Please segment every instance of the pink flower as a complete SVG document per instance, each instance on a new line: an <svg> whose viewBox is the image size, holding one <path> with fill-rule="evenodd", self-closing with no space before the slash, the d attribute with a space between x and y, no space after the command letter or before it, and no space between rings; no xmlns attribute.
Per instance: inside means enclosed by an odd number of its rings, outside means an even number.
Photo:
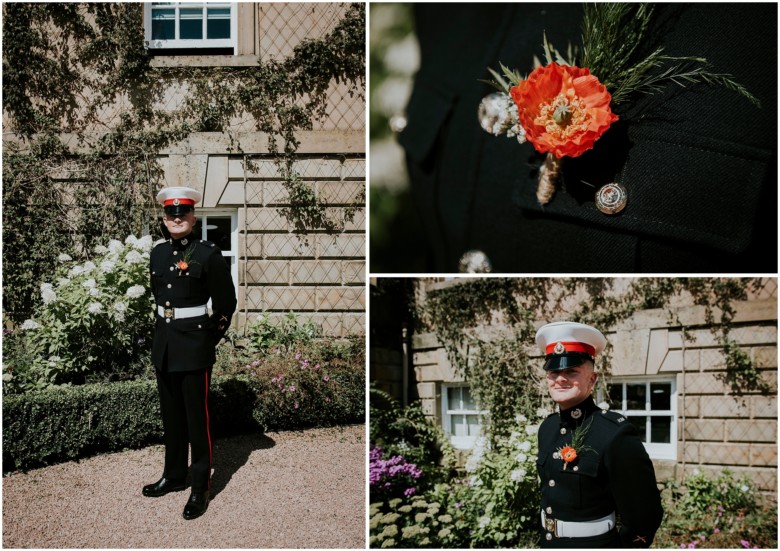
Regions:
<svg viewBox="0 0 780 551"><path fill-rule="evenodd" d="M290 387L288 389L289 392L295 392L296 388L294 385L290 385Z"/></svg>
<svg viewBox="0 0 780 551"><path fill-rule="evenodd" d="M299 408L299 403L296 401L294 404L294 408L297 409Z"/></svg>
<svg viewBox="0 0 780 551"><path fill-rule="evenodd" d="M715 534L716 534L720 533L720 529L719 528L715 528L713 532Z"/></svg>
<svg viewBox="0 0 780 551"><path fill-rule="evenodd" d="M295 354L295 358L296 360L300 360L301 356L301 353L299 352Z"/></svg>
<svg viewBox="0 0 780 551"><path fill-rule="evenodd" d="M329 381L329 377L330 376L326 375L323 377L323 381L327 382Z"/></svg>

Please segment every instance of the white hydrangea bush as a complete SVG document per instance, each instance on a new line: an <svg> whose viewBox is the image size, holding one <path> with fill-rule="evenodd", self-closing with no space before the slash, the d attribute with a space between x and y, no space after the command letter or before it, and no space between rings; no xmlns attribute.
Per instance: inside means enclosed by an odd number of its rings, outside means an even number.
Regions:
<svg viewBox="0 0 780 551"><path fill-rule="evenodd" d="M50 280L40 286L41 302L33 319L26 320L20 327L26 342L26 349L32 353L30 374L35 380L35 387L83 381L87 373L104 371L113 372L146 356L150 350L153 327L153 304L148 273L149 255L154 243L150 235L139 238L131 235L125 241L111 240L107 246L99 246L94 249L90 260L79 264L67 253L61 253L53 267Z"/></svg>

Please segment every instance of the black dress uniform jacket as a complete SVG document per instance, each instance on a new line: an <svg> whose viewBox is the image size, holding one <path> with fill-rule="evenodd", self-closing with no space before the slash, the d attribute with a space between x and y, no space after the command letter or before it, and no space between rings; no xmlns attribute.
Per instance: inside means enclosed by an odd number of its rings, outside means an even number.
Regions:
<svg viewBox="0 0 780 551"><path fill-rule="evenodd" d="M608 547L649 547L662 520L663 512L653 466L645 450L634 425L620 414L600 409L590 397L579 405L548 417L540 427L538 435L539 442L538 471L541 480L542 508L548 518L565 521L581 522L600 519L616 511L619 521L620 529L600 536L560 538L545 529L542 535L541 543L543 547L603 548ZM578 457L564 469L564 462L559 453L560 449L571 445L574 431L577 427L588 427L583 446L593 448L578 452Z"/></svg>
<svg viewBox="0 0 780 551"><path fill-rule="evenodd" d="M212 314L167 321L155 311L156 322L152 356L156 369L177 372L211 369L215 360L215 347L228 329L237 304L236 293L229 268L219 249L213 243L188 236L179 240L170 239L155 246L150 255L150 268L153 294L157 305L166 308L175 308L203 306L211 299ZM189 265L181 271L176 264L183 260Z"/></svg>
<svg viewBox="0 0 780 551"><path fill-rule="evenodd" d="M668 85L663 93L614 108L621 120L613 124L590 152L564 162L564 183L550 203L540 207L535 195L538 169L544 158L529 142L521 145L514 139L487 134L479 125L476 111L482 98L495 90L480 80L491 80L487 67L499 70L500 62L527 75L533 68L533 55L543 59L542 31L561 52L580 42L582 7L574 4L507 3L503 4L416 4L415 21L422 59L407 110L408 123L398 140L405 149L413 197L423 220L431 272L456 272L461 254L474 249L487 253L495 272L777 272L777 4L659 4L658 28L651 34L670 56L705 56L716 73L729 73L761 101L762 109L725 87ZM595 208L594 193L599 186L617 179L628 189L628 204L622 213L608 217Z"/></svg>

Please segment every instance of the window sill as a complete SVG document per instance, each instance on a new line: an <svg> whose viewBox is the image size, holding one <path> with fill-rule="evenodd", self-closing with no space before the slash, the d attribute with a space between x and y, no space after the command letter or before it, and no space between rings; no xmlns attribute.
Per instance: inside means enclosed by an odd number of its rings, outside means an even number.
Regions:
<svg viewBox="0 0 780 551"><path fill-rule="evenodd" d="M152 57L151 66L155 68L180 67L250 67L258 65L259 57L255 55L195 55L181 55L171 56L161 55Z"/></svg>

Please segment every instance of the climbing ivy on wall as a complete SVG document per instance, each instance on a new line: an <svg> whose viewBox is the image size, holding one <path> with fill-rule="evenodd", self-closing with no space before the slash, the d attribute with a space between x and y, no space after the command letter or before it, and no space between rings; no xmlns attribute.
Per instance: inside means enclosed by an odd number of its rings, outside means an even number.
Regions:
<svg viewBox="0 0 780 551"><path fill-rule="evenodd" d="M327 91L332 82L347 83L350 96L363 97L365 86L365 5L352 3L334 29L322 37L302 41L287 59L264 61L250 67L153 67L144 40L142 3L7 3L3 5L3 75L4 113L13 139L4 139L3 172L4 312L16 322L28 318L41 281L46 277L59 254L76 246L87 259L96 244L154 227L153 196L165 182L156 157L160 151L196 132L224 132L233 152L243 153L230 121L251 114L257 130L268 135L268 156L274 159L291 197L291 205L282 212L299 234L316 229L337 232L353 219L358 207L343 209L337 218L319 201L311 186L295 173L296 132L311 129L314 121L325 117L328 99ZM184 101L173 109L165 106L164 93L171 86L187 87ZM123 106L117 121L104 121L104 109L121 100ZM352 203L360 205L365 199L363 191ZM247 171L257 159L248 157Z"/></svg>
<svg viewBox="0 0 780 551"><path fill-rule="evenodd" d="M463 280L457 284L429 291L424 300L417 304L421 330L434 331L446 350L452 364L468 382L478 404L489 412L489 436L507 435L512 430L517 413L533 418L540 402L546 399L539 362L529 360L529 353L537 354L534 340L537 320L553 321L563 318L589 324L607 332L638 311L657 308L666 309L671 326L681 326L686 339L693 338L676 316L675 301L686 294L694 304L704 306L706 323L721 347L726 367L723 378L735 394L750 391L766 390L757 370L748 356L730 336L735 313L734 302L746 299L748 290L761 288L761 279L697 278L635 278L624 288L613 278L481 278ZM610 345L597 362L602 373L610 373L611 349ZM574 305L571 297L581 295L588 297Z"/></svg>

